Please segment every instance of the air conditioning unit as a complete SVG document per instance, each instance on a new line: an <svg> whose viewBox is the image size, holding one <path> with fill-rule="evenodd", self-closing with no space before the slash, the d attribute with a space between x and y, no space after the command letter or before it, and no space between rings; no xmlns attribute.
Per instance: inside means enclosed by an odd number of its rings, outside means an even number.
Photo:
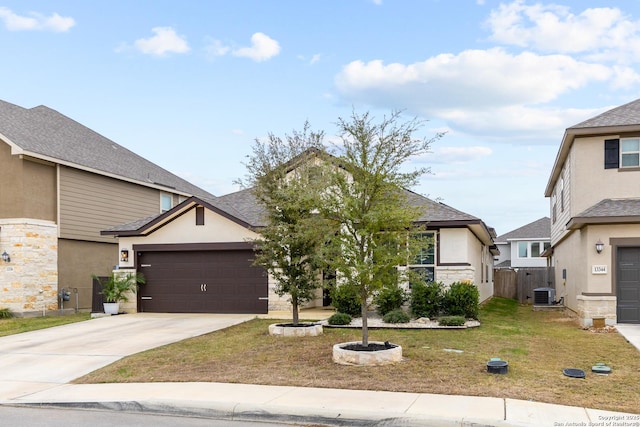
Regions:
<svg viewBox="0 0 640 427"><path fill-rule="evenodd" d="M544 288L538 288L534 289L534 305L553 305L555 302L555 289L546 287Z"/></svg>

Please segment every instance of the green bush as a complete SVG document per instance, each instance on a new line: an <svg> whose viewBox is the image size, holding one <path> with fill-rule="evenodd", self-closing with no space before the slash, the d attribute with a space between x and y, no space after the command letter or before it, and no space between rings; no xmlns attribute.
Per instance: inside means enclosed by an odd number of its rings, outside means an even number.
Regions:
<svg viewBox="0 0 640 427"><path fill-rule="evenodd" d="M340 313L345 313L355 317L361 317L361 308L360 297L355 286L348 284L341 284L331 289L332 306Z"/></svg>
<svg viewBox="0 0 640 427"><path fill-rule="evenodd" d="M378 313L383 316L394 310L400 309L407 300L406 292L401 288L397 286L387 286L375 295L374 302L377 306Z"/></svg>
<svg viewBox="0 0 640 427"><path fill-rule="evenodd" d="M470 318L477 319L479 310L479 292L477 288L473 283L463 282L454 282L444 294L443 310L447 315L456 316L462 316L466 318Z"/></svg>
<svg viewBox="0 0 640 427"><path fill-rule="evenodd" d="M410 306L413 316L418 318L423 317L435 317L439 315L441 310L443 294L443 284L440 282L417 282L412 285L410 301Z"/></svg>
<svg viewBox="0 0 640 427"><path fill-rule="evenodd" d="M383 317L383 321L386 323L409 323L410 319L409 315L400 309L396 309L387 313Z"/></svg>
<svg viewBox="0 0 640 427"><path fill-rule="evenodd" d="M0 308L0 318L11 318L13 317L13 313L11 312L9 308Z"/></svg>
<svg viewBox="0 0 640 427"><path fill-rule="evenodd" d="M347 325L351 323L352 319L351 315L344 313L338 312L334 314L328 319L328 324L331 325Z"/></svg>
<svg viewBox="0 0 640 427"><path fill-rule="evenodd" d="M466 319L464 317L460 316L445 316L438 319L439 325L444 326L462 326L466 323Z"/></svg>

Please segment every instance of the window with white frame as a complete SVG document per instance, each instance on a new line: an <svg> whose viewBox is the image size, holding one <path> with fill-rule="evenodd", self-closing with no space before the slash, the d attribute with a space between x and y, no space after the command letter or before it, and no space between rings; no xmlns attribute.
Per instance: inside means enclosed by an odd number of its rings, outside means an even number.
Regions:
<svg viewBox="0 0 640 427"><path fill-rule="evenodd" d="M169 210L173 207L173 198L171 194L165 193L161 193L160 198L160 204L161 212L163 213Z"/></svg>
<svg viewBox="0 0 640 427"><path fill-rule="evenodd" d="M428 282L435 280L435 234L431 232L427 233L421 233L419 237L420 237L422 244L420 250L412 263L408 265L409 269L420 274L423 279Z"/></svg>
<svg viewBox="0 0 640 427"><path fill-rule="evenodd" d="M530 242L522 241L518 243L518 258L539 258L544 251L550 247L550 242L536 242L538 241Z"/></svg>
<svg viewBox="0 0 640 427"><path fill-rule="evenodd" d="M636 138L632 139L624 139L620 141L620 168L631 167L640 167L640 138Z"/></svg>

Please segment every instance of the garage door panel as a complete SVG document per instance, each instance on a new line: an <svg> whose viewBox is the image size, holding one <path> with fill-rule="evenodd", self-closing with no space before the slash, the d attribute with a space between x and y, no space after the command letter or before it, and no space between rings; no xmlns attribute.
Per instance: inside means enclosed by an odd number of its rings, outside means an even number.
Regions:
<svg viewBox="0 0 640 427"><path fill-rule="evenodd" d="M244 313L267 313L268 302L259 298L268 296L267 276L263 269L252 265L253 259L253 251L190 251L186 252L139 252L138 265L143 266L139 269L146 277L147 283L140 288L139 311L158 312Z"/></svg>
<svg viewBox="0 0 640 427"><path fill-rule="evenodd" d="M640 323L640 248L634 247L618 248L617 255L617 319L618 323Z"/></svg>

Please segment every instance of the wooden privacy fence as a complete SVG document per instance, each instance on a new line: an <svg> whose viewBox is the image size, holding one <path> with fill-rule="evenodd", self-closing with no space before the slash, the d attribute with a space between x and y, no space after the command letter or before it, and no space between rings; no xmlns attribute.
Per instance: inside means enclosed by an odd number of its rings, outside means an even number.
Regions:
<svg viewBox="0 0 640 427"><path fill-rule="evenodd" d="M518 300L519 303L526 304L533 304L534 289L544 287L555 288L555 282L554 267L530 267L527 268L494 269L494 295L496 296Z"/></svg>

